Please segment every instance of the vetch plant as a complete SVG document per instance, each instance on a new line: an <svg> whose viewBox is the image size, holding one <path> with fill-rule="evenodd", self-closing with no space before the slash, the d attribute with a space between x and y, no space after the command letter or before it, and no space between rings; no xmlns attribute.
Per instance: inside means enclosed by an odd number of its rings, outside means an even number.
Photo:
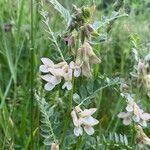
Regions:
<svg viewBox="0 0 150 150"><path fill-rule="evenodd" d="M76 106L74 110L71 113L71 114L75 128L74 129L74 133L77 137L78 136L83 134L83 129L84 127L85 132L89 135L90 135L94 134L94 130L93 126L99 123L99 121L91 116L94 112L95 114L96 108L85 109L83 110L78 106ZM83 128L82 127L83 125Z"/></svg>
<svg viewBox="0 0 150 150"><path fill-rule="evenodd" d="M149 121L150 119L150 114L148 113L146 113L139 107L131 96L130 94L126 93L123 94L122 92L122 96L123 96L127 99L127 103L126 110L128 112L120 112L118 115L118 117L123 119L123 124L126 125L130 125L132 122L133 121L138 124L139 124L144 127L148 126L147 125L147 121Z"/></svg>
<svg viewBox="0 0 150 150"><path fill-rule="evenodd" d="M79 8L73 4L73 11L72 15L62 6L56 1L49 0L49 3L53 5L55 9L59 11L67 23L68 26L65 32L58 38L57 34L53 32L50 26L50 19L46 12L43 9L43 3L41 3L42 7L41 15L42 15L44 24L46 25L48 35L50 40L53 44L59 54L60 57L54 59L54 57L49 58L45 57L41 57L42 64L39 69L42 73L41 77L46 83L43 88L53 97L56 93L58 94L57 99L61 99L61 107L57 109L60 112L53 112L52 116L55 118L55 114L59 113L58 118L61 122L59 128L55 125L55 130L60 134L61 132L61 137L57 141L55 136L52 123L50 121L50 116L46 114L48 107L53 108L53 106L45 107L49 103L44 102L44 106L40 106L43 104L38 102L42 112L46 117L47 122L41 122L49 125L52 136L52 140L46 136L42 136L46 139L45 145L51 145L51 149L59 149L59 147L63 149L67 147L68 148L73 148L73 144L76 149L82 149L82 140L87 137L88 138L92 137L95 138L95 129L96 125L98 125L100 121L98 117L100 105L100 102L97 109L93 100L99 93L103 89L109 86L116 84L121 82L115 82L106 77L106 81L107 85L103 86L99 82L97 87L94 87L94 82L93 83L93 88L89 96L87 93L88 87L86 90L86 82L91 81L98 81L93 77L94 68L99 67L99 64L102 62L99 56L97 48L98 40L100 44L101 35L100 30L102 28L103 32L105 31L107 35L110 31L113 24L117 18L127 15L119 15L119 9L122 5L122 1L118 0L115 5L115 12L112 13L112 18L104 19L103 22L95 27L95 23L96 22L92 23L93 19L93 14L95 10L95 7L90 7L86 6ZM150 119L150 114L144 112L136 103L131 96L127 93L121 93L127 100L126 112L119 113L118 117L123 119L123 124L128 125L134 122L135 123L145 127L147 126L147 123ZM120 140L127 146L127 141L126 137L120 136ZM143 72L141 68L145 65L139 65L139 69ZM70 137L69 141L66 141L67 137ZM96 114L95 118L91 115ZM59 107L59 105L55 105L55 107ZM107 141L103 142L107 145ZM81 100L79 95L81 95ZM106 25L106 28L103 27ZM99 72L96 73L99 75ZM72 119L73 125L71 122ZM82 85L80 88L80 84ZM71 140L72 144L70 144ZM62 49L65 48L66 50Z"/></svg>

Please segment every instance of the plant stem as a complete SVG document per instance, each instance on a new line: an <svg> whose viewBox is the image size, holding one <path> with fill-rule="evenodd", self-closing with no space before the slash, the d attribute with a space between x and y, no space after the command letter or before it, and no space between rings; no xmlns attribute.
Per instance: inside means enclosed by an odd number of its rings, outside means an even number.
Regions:
<svg viewBox="0 0 150 150"><path fill-rule="evenodd" d="M66 135L69 124L71 117L70 119L70 115L72 108L72 100L74 88L74 78L73 76L72 83L72 89L69 94L69 98L68 107L67 113L64 125L64 127L61 139L61 143L60 146L61 144L63 148L63 146Z"/></svg>
<svg viewBox="0 0 150 150"><path fill-rule="evenodd" d="M54 43L55 43L55 47L56 46L59 53L63 61L65 61L64 57L61 51L61 49L60 49L56 39L53 32L50 27L47 21L44 21L44 22L46 25L48 29L48 33L50 34L52 38ZM51 40L50 37L49 39Z"/></svg>
<svg viewBox="0 0 150 150"><path fill-rule="evenodd" d="M132 134L131 141L132 148L134 148L135 140L135 133L136 135L135 128L135 123L133 122L132 130Z"/></svg>
<svg viewBox="0 0 150 150"><path fill-rule="evenodd" d="M31 64L30 71L30 91L31 89L30 94L30 117L31 127L30 131L31 137L31 149L33 149L33 118L32 120L33 116L33 102L34 94L33 90L34 80L34 39L33 35L34 37L33 29L34 31L33 16L33 0L31 0L31 17L30 15L31 19L30 17L31 21L31 36L30 34L31 38L31 42L30 57L30 66Z"/></svg>
<svg viewBox="0 0 150 150"><path fill-rule="evenodd" d="M92 94L84 99L78 106L81 106L85 101L90 100L90 99L95 97L95 93L96 94L100 91L108 87L113 85L120 84L120 82L114 82L116 83L112 83L99 88L100 89L98 89Z"/></svg>
<svg viewBox="0 0 150 150"><path fill-rule="evenodd" d="M80 136L79 138L78 136L77 147L76 145L76 150L80 150L80 148L82 141L82 136Z"/></svg>

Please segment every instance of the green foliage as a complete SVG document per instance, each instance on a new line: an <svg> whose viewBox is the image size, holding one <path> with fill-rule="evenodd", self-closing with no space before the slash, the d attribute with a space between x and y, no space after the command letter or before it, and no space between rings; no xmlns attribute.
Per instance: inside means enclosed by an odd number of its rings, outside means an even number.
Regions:
<svg viewBox="0 0 150 150"><path fill-rule="evenodd" d="M49 3L59 12L66 22L67 23L69 23L71 19L71 16L68 10L63 7L57 0L48 0Z"/></svg>
<svg viewBox="0 0 150 150"><path fill-rule="evenodd" d="M53 114L53 107L50 107L48 103L46 102L44 98L40 98L36 93L35 95L36 99L38 103L38 105L42 114L41 113L41 118L40 120L42 124L40 128L41 130L41 135L45 138L44 143L46 145L50 145L54 142L52 141L56 141L55 136L53 132L52 126L51 123L50 118Z"/></svg>
<svg viewBox="0 0 150 150"><path fill-rule="evenodd" d="M115 150L140 149L137 144L131 142L132 134L132 129L123 125L121 121L117 118L117 114L123 110L125 106L125 102L120 95L120 83L127 83L130 87L129 91L135 94L137 101L145 111L150 112L150 108L149 97L141 79L139 79L137 67L138 60L144 60L145 56L149 54L150 46L150 36L149 32L150 12L149 1L125 0L124 3L114 5L114 1L106 0L84 1L86 0L46 0L41 2L38 0L33 2L33 29L30 28L31 24L30 15L31 5L30 1L0 0L0 35L1 39L0 44L0 149L5 150L10 149L38 149L42 150L49 149L52 142L60 144L60 149L68 149L72 150L76 149L91 150ZM74 60L73 54L76 50L75 46L71 52L69 46L64 42L64 38L68 33L66 29L71 20L72 3L78 7L83 9L84 16L87 20L85 25L91 24L97 32L94 32L91 37L91 44L96 55L101 58L102 63L92 68L93 70L93 76L90 81L82 77L75 81L73 96L72 107L81 104L82 108L89 108L96 107L97 111L93 116L99 120L100 124L94 127L95 131L94 135L89 136L85 133L82 137L76 138L73 133L74 126L71 120L68 109L71 92L63 90L61 84L56 87L52 92L43 92L43 83L40 78L39 67L41 63L40 57L49 57L55 62L62 60L61 52L67 62ZM34 54L32 58L34 78L32 78L34 90L41 91L34 96L32 108L30 94L31 90L30 83L31 60L30 53L33 49L30 36L31 30L33 33ZM61 144L65 121L67 117L69 121L63 144ZM85 8L92 5L95 1L96 6L95 11L92 16ZM41 3L48 11L48 14L41 10ZM150 136L150 128L144 130L148 137ZM33 117L32 132L31 129L31 115ZM150 148L145 146L143 149L147 150ZM43 17L45 17L43 26ZM89 19L90 15L93 19Z"/></svg>

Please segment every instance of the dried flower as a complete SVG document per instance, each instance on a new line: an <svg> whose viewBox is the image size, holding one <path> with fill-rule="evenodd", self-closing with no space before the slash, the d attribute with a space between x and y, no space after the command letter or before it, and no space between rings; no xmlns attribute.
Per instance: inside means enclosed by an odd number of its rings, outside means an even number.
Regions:
<svg viewBox="0 0 150 150"><path fill-rule="evenodd" d="M136 133L137 131L136 137L136 141L139 146L139 147L143 148L145 144L146 145L150 145L150 139L144 132L141 126L137 125L139 126L136 126Z"/></svg>
<svg viewBox="0 0 150 150"><path fill-rule="evenodd" d="M52 143L51 148L51 150L59 150L59 145L55 143Z"/></svg>
<svg viewBox="0 0 150 150"><path fill-rule="evenodd" d="M89 135L90 135L94 134L94 130L93 126L99 123L99 121L91 116L97 109L95 108L87 109L83 110L78 106L76 106L74 110L71 113L71 115L73 120L74 126L75 124L74 133L77 137L78 136L83 134L83 129L84 127L84 131Z"/></svg>
<svg viewBox="0 0 150 150"><path fill-rule="evenodd" d="M82 73L85 77L90 78L92 77L92 72L91 65L93 64L97 64L101 62L101 61L96 55L93 51L92 48L88 42L86 42L82 45L83 46L79 48L77 52L76 64L79 66L82 66Z"/></svg>

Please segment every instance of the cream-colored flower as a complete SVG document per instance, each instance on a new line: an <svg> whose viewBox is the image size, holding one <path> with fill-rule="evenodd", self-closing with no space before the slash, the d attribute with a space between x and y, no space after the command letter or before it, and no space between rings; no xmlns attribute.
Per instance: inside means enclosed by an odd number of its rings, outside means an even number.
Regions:
<svg viewBox="0 0 150 150"><path fill-rule="evenodd" d="M83 134L83 128L82 130L80 119L78 117L76 112L75 111L74 109L71 113L71 115L73 120L74 126L75 124L74 133L77 137L78 136Z"/></svg>
<svg viewBox="0 0 150 150"><path fill-rule="evenodd" d="M47 75L42 75L41 78L49 83L46 83L44 87L46 89L44 90L50 91L58 84L61 82L61 77L54 76L50 74L45 74Z"/></svg>
<svg viewBox="0 0 150 150"><path fill-rule="evenodd" d="M78 136L83 134L83 130L82 127L83 127L85 132L89 135L90 135L94 134L94 130L93 126L99 123L99 121L91 116L97 109L95 108L87 109L83 110L78 106L76 106L74 110L71 113L71 115L73 120L74 126L75 124L74 133L77 137Z"/></svg>
<svg viewBox="0 0 150 150"><path fill-rule="evenodd" d="M143 113L145 112L141 109L139 107L131 98L129 100L128 98L126 109L127 112L122 112L118 114L118 117L123 119L123 123L124 125L128 125L131 124L132 120L137 123L144 127L148 126L147 125L147 121L150 120L150 114L146 113Z"/></svg>
<svg viewBox="0 0 150 150"><path fill-rule="evenodd" d="M123 124L126 125L130 125L132 121L132 117L131 113L126 112L128 113L122 112L121 111L118 115L118 117L123 119Z"/></svg>
<svg viewBox="0 0 150 150"><path fill-rule="evenodd" d="M63 67L64 72L63 76L65 80L65 82L62 87L62 89L67 88L67 90L71 90L72 88L72 82L71 84L72 78L72 70L68 64Z"/></svg>
<svg viewBox="0 0 150 150"><path fill-rule="evenodd" d="M40 66L40 71L44 73L48 73L46 74L41 76L41 78L47 82L44 87L46 89L44 90L50 91L57 85L61 82L62 79L66 80L65 81L65 82L62 87L63 89L66 88L68 89L66 90L71 90L72 88L72 82L71 84L72 76L72 70L67 63L68 62L61 62L57 64L54 64L53 61L52 61L48 58L42 58L41 60L43 63L44 64Z"/></svg>
<svg viewBox="0 0 150 150"><path fill-rule="evenodd" d="M74 77L79 77L81 73L81 65L78 65L72 61L73 62L69 62L71 63L69 64L71 69L75 70L74 71Z"/></svg>

